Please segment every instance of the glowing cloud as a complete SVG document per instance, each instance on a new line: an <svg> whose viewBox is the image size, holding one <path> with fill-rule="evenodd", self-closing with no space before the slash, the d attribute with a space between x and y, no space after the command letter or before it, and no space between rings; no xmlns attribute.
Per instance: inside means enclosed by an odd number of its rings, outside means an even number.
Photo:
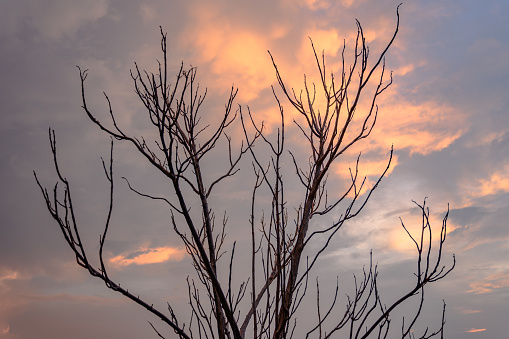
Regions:
<svg viewBox="0 0 509 339"><path fill-rule="evenodd" d="M509 177L507 174L509 170L509 165L506 165L502 170L498 170L491 174L489 178L479 180L477 187L473 193L476 196L484 196L498 193L509 192Z"/></svg>
<svg viewBox="0 0 509 339"><path fill-rule="evenodd" d="M469 333L481 332L486 331L485 327L484 329L479 329L473 328L467 331L464 332Z"/></svg>
<svg viewBox="0 0 509 339"><path fill-rule="evenodd" d="M398 68L393 70L393 74L396 75L403 76L415 70L415 66L411 64L407 64L409 65L404 65Z"/></svg>
<svg viewBox="0 0 509 339"><path fill-rule="evenodd" d="M162 247L154 248L142 247L139 249L129 254L121 255L115 257L110 259L110 261L113 265L120 266L128 266L132 264L141 265L165 262L166 261L181 261L184 257L186 253L184 249L175 248L171 247Z"/></svg>
<svg viewBox="0 0 509 339"><path fill-rule="evenodd" d="M373 187L376 182L388 165L389 157L387 153L388 150L383 150L376 154L371 154L365 157L361 156L359 163L358 174L357 173L358 186L362 181L366 176L366 180L360 193L363 194ZM357 158L352 157L350 162L347 161L339 164L335 167L335 172L339 174L348 184L352 183L349 181L351 174L355 175L356 161ZM398 164L398 159L397 155L393 155L391 165L385 175L389 175Z"/></svg>
<svg viewBox="0 0 509 339"><path fill-rule="evenodd" d="M377 143L383 145L385 149L393 143L397 149L407 149L412 153L416 153L425 155L446 148L462 135L466 129L463 116L452 108L436 102L411 103L404 100L396 93L397 86L393 86L395 87L380 100L381 111L374 131L373 136Z"/></svg>
<svg viewBox="0 0 509 339"><path fill-rule="evenodd" d="M231 88L232 84L242 84L237 97L241 101L249 101L258 97L260 91L269 88L274 79L274 72L266 51L269 46L269 38L283 34L287 31L278 23L269 33L250 31L245 28L218 16L214 8L204 8L200 7L195 9L193 13L200 24L191 31L181 37L183 44L193 51L199 64L210 63L210 70L213 78L205 81L208 85L223 90Z"/></svg>
<svg viewBox="0 0 509 339"><path fill-rule="evenodd" d="M308 35L302 39L300 50L300 54L299 58L301 59L303 65L312 65L314 66L316 62L312 53L311 53L309 37L311 37L313 43L317 49L318 54L323 50L324 54L328 56L336 56L338 52L343 46L343 37L341 37L337 30L333 29L327 30L315 29L307 32Z"/></svg>
<svg viewBox="0 0 509 339"><path fill-rule="evenodd" d="M390 249L402 253L406 253L413 256L416 252L416 247L415 245L403 228L391 227L384 236L384 240ZM422 214L414 214L408 213L401 217L405 226L415 239L419 239L422 225ZM443 214L438 213L434 214L430 214L429 219L432 230L432 244L433 248L438 248L438 244L440 236ZM458 227L448 221L447 230L448 233L453 231ZM424 238L425 248L429 242L427 238Z"/></svg>

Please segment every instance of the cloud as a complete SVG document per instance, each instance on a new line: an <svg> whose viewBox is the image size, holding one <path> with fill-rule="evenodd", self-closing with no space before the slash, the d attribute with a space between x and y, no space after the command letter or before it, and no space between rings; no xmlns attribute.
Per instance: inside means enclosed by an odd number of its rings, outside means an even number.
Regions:
<svg viewBox="0 0 509 339"><path fill-rule="evenodd" d="M472 196L485 196L494 194L501 193L509 192L509 178L507 174L509 171L509 163L501 169L496 170L490 174L488 178L483 178L478 181L476 186L472 191Z"/></svg>
<svg viewBox="0 0 509 339"><path fill-rule="evenodd" d="M509 272L499 272L501 273L494 274L484 278L483 280L474 282L469 285L471 289L466 292L477 294L483 294L492 292L496 290L509 287Z"/></svg>
<svg viewBox="0 0 509 339"><path fill-rule="evenodd" d="M414 103L407 101L396 93L398 89L396 85L391 91L381 98L380 103L380 113L378 123L373 133L373 138L376 144L383 145L385 149L394 143L396 149L407 149L411 154L416 153L426 155L432 152L440 151L448 147L466 131L465 120L461 113L446 104L442 104L434 101L427 101Z"/></svg>
<svg viewBox="0 0 509 339"><path fill-rule="evenodd" d="M142 265L165 262L166 261L181 261L185 256L186 252L183 248L165 247L150 248L146 247L140 247L139 249L129 254L119 255L115 257L110 259L110 263L116 266L128 266L132 264Z"/></svg>
<svg viewBox="0 0 509 339"><path fill-rule="evenodd" d="M403 228L404 227L399 228L391 227L383 237L390 249L396 251L413 255L417 253L416 245L415 244ZM422 230L422 214L410 213L401 218L403 223L414 239L419 243ZM430 213L429 220L431 226L432 236L432 252L436 252L439 247L439 243L442 223L443 214L434 213ZM427 230L426 229L423 235L424 248L426 249L429 243ZM449 233L453 231L455 227L449 222L447 226L447 232Z"/></svg>
<svg viewBox="0 0 509 339"><path fill-rule="evenodd" d="M307 6L309 9L314 10L322 10L327 9L331 6L330 5L329 1L325 0L303 0L303 5Z"/></svg>
<svg viewBox="0 0 509 339"><path fill-rule="evenodd" d="M473 333L486 331L485 327L484 329L479 329L473 328L467 331L464 332L469 333Z"/></svg>
<svg viewBox="0 0 509 339"><path fill-rule="evenodd" d="M53 168L40 160L48 158L47 136L37 134L51 125L59 131L60 151L76 154L76 143L97 149L94 135L83 132L90 121L69 119L79 115L79 83L74 64L91 69L87 85L90 107L105 114L103 121L110 122L102 91L109 93L121 127L138 135L140 126L128 70L135 59L143 68L155 66L154 58L160 58L157 24L168 30L170 66L181 58L199 68L199 82L210 88L207 103L223 101L212 89L229 90L233 82L240 87L239 104L249 103L256 118L276 127L279 120L277 106L269 91L276 78L266 50L271 50L287 84L300 90L304 74L316 77L316 68L308 38L312 37L319 54L324 48L328 70L337 69L343 38L347 40L347 54L352 57L352 38L356 31L354 17L361 19L374 58L394 28L396 3L369 1L286 0L286 9L278 0L246 3L219 1L211 5L198 1L162 3L149 1L142 3L93 0L87 2L56 0L3 1L0 7L0 30L4 68L6 77L2 112L12 123L0 125L13 127L11 135L4 132L4 165L13 173L31 173L31 168ZM415 246L398 224L397 214L418 234L420 222L399 211L409 199L429 195L439 207L446 208L436 197L474 195L461 223L454 221L455 211L451 210L451 221L463 226L450 234L451 245L462 249L457 262L473 268L468 279L441 291L471 290L469 296L483 301L481 315L475 306L463 311L464 317L493 317L493 294L506 291L507 277L493 277L494 273L506 270L505 252L507 248L507 191L507 143L502 142L507 129L507 38L503 10L497 10L497 17L480 16L492 6L467 4L463 6L456 0L446 4L429 3L407 4L401 7L401 30L387 60L387 70L394 69L394 85L381 96L379 121L371 138L362 145L361 175L375 176L385 167L388 150L393 143L399 157L394 160L390 175L357 221L343 229L336 250L355 254L375 249L374 253L408 259L407 250L415 257ZM19 297L45 294L54 297L72 287L69 294L88 288L89 282L72 258L46 212L35 208L41 205L39 191L35 196L33 178L3 175L6 186L2 222L2 253L11 270L0 271L1 316L0 333L10 325L11 335L17 328L13 321L32 301ZM141 268L143 264L181 260L184 252L160 236L152 246L130 247L140 230L138 208L127 205L127 218L116 221L124 227L118 233L120 240L109 247L118 267ZM220 190L220 201L239 219L239 207L250 192L234 186L232 190ZM52 318L66 311L48 308L49 302L39 302L42 312ZM92 172L86 163L68 175L89 177ZM167 224L167 216L161 213L142 224ZM150 186L155 177L141 172L139 181ZM93 215L99 202L93 201L82 214ZM340 179L349 175L347 166L336 170ZM281 98L290 122L293 112L286 101ZM92 227L89 231L92 247L97 243L96 233ZM139 168L141 162L132 156L131 172ZM303 136L288 129L288 141ZM84 199L97 186L85 186ZM35 319L34 313L27 313L24 324ZM124 146L117 143L116 154L122 154ZM72 134L71 142L65 141L63 133ZM167 187L159 184L156 189L166 193ZM234 179L240 184L247 183L242 176ZM112 12L122 19L112 23ZM61 264L62 257L68 259L68 267ZM450 208L459 208L453 197ZM164 286L176 281L173 274ZM122 273L127 277L133 270L125 269ZM212 120L216 111L206 111ZM234 236L242 227L232 227ZM77 306L88 301L76 299ZM156 265L145 268L157 270Z"/></svg>
<svg viewBox="0 0 509 339"><path fill-rule="evenodd" d="M471 206L457 209L451 209L449 222L456 227L454 231L450 232L451 242L454 243L455 252L461 257L466 256L471 261L487 262L491 270L496 269L493 273L507 270L507 263L503 260L506 256L505 253L509 237L507 233L506 221L508 217L507 206L509 194L501 194L473 199L469 202ZM474 280L480 280L490 274L478 272L479 278Z"/></svg>
<svg viewBox="0 0 509 339"><path fill-rule="evenodd" d="M141 4L140 7L140 13L142 17L143 22L146 24L152 23L157 17L157 10L155 6L151 6L148 4Z"/></svg>
<svg viewBox="0 0 509 339"><path fill-rule="evenodd" d="M399 67L393 70L393 75L396 75L403 76L415 70L415 65L411 64L408 64L400 66Z"/></svg>
<svg viewBox="0 0 509 339"><path fill-rule="evenodd" d="M15 280L19 279L19 272L17 271L10 271L5 273L1 276L0 277L0 283L4 281L5 280Z"/></svg>
<svg viewBox="0 0 509 339"><path fill-rule="evenodd" d="M181 36L181 43L194 54L197 63L203 67L209 62L208 70L210 79L206 79L207 85L223 90L228 90L234 84L242 84L238 94L238 99L245 102L250 101L258 97L260 92L269 87L274 80L274 73L267 52L270 45L269 40L285 33L285 27L278 24L267 30L251 30L245 27L241 23L219 16L218 9L202 4L192 10L195 20L198 24L194 26Z"/></svg>
<svg viewBox="0 0 509 339"><path fill-rule="evenodd" d="M480 310L474 310L462 308L459 308L459 312L462 314L475 314L483 312Z"/></svg>
<svg viewBox="0 0 509 339"><path fill-rule="evenodd" d="M434 152L439 152L449 147L469 130L467 118L462 112L449 104L432 99L421 99L415 100L401 95L399 86L394 84L385 91L378 99L379 110L376 124L370 136L368 141L357 143L348 151L349 165L342 164L336 171L343 177L349 177L348 168L354 164L356 156L362 151L361 169L368 175L380 174L384 167L387 157L387 151L394 145L395 150L407 152L411 155L417 154L426 156ZM298 55L298 64L308 66L290 66L282 62L279 68L287 87L294 87L298 94L303 87L301 74L306 74L308 86L315 82L317 73L311 66L316 68L313 54L309 46L309 39L303 44ZM313 38L318 53L321 53L317 46L325 45L325 57L333 60L338 52L337 44L339 40L337 32L333 30L323 31L314 34L319 39ZM359 129L365 115L369 111L374 87L365 87L356 116L350 128L349 138ZM421 66L412 64L406 64L395 70L399 74L410 76L414 69ZM324 111L325 104L323 96L318 85L318 92L314 106L315 110ZM398 157L395 153L389 173L398 165ZM336 69L340 67L332 61L327 69ZM316 42L322 40L337 41L331 44ZM301 116L295 119L300 122Z"/></svg>
<svg viewBox="0 0 509 339"><path fill-rule="evenodd" d="M472 148L480 146L488 146L493 143L498 143L502 142L504 138L509 131L509 129L505 129L501 131L494 131L496 132L490 131L485 131L485 133L478 138L476 138L472 140L468 140L466 146Z"/></svg>
<svg viewBox="0 0 509 339"><path fill-rule="evenodd" d="M94 0L85 2L77 1L55 0L50 0L43 3L39 1L24 1L23 6L14 6L8 10L4 9L0 12L0 23L1 31L20 34L35 33L47 38L54 40L58 40L65 36L71 36L75 34L81 26L99 19L105 16L108 11L108 0Z"/></svg>
<svg viewBox="0 0 509 339"><path fill-rule="evenodd" d="M379 152L370 152L361 155L358 168L357 180L359 186L362 181L365 176L366 180L360 194L364 194L368 189L372 188L385 169L386 169L389 161L388 149L383 150L376 150ZM346 180L345 183L349 185L350 183L351 174L355 176L357 157L347 155L348 159L344 159L341 163L336 164L334 167L335 173L339 175L342 179ZM394 169L398 163L398 156L394 153L393 155L390 166L386 173L387 177Z"/></svg>
<svg viewBox="0 0 509 339"><path fill-rule="evenodd" d="M324 0L295 0L291 1L287 0L283 0L284 6L299 6L307 10L316 11L330 11L338 7L342 9L357 8L362 4L366 2L366 0L342 0L338 1Z"/></svg>
<svg viewBox="0 0 509 339"><path fill-rule="evenodd" d="M7 323L2 323L2 326L0 328L1 334L4 335L9 333L10 329L10 325Z"/></svg>

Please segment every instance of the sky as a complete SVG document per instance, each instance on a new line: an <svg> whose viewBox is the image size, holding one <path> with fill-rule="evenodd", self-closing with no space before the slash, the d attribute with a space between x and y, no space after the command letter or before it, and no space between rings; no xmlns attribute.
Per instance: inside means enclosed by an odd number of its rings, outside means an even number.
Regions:
<svg viewBox="0 0 509 339"><path fill-rule="evenodd" d="M233 85L239 89L235 104L249 107L257 121L266 121L269 133L276 131L278 109L270 88L277 83L267 49L271 52L288 86L301 89L304 76L317 77L308 36L318 50L323 50L330 70L338 70L343 40L349 52L356 32L355 18L362 24L371 55L376 57L395 29L397 0L306 0L216 1L46 0L7 0L0 2L0 274L0 338L24 338L157 337L147 321L162 327L153 316L107 289L102 282L78 267L56 224L52 221L33 176L34 169L45 187L52 187L56 181L48 139L48 127L55 129L61 169L71 183L84 241L90 253L96 254L102 226L107 213L108 188L100 159L109 157L109 138L90 122L81 108L79 66L90 71L86 83L88 103L101 119L109 118L103 91L109 95L119 124L136 135L148 133L146 117L134 91L129 71L136 61L141 68L154 72L160 53L160 25L167 34L170 69L177 71L181 63L198 67L199 84L208 90L204 120L213 122ZM432 328L439 323L442 299L447 303L446 338L504 338L509 334L509 101L509 3L505 0L431 0L427 1L402 1L399 33L387 56L386 67L393 72L393 85L379 98L379 118L371 138L354 150L363 152L361 171L371 183L382 170L392 144L395 151L392 167L360 216L344 226L312 275L319 275L324 288L339 276L346 289L369 261L370 249L379 265L381 286L385 288L388 300L411 282L416 252L400 224L399 216L413 232L419 228L414 200L430 207L432 224L438 229L449 204L450 211L443 263L451 265L453 252L457 259L456 269L445 279L429 287L422 320ZM118 281L164 309L166 301L185 307L187 300L186 277L191 274L189 258L170 226L167 207L138 197L120 179L123 175L146 193L171 197L171 187L126 144L116 143L114 153L116 199L112 227L106 247L110 270ZM241 171L214 194L215 208L229 212L228 242L243 240L248 224L249 193L254 182L249 162L243 162ZM290 125L293 114L289 102L282 101L286 113L290 145L300 146L298 130ZM332 181L341 186L353 157L351 153L334 169ZM231 132L237 146L242 136L237 124ZM222 164L214 160L209 163L211 176ZM248 257L239 255L240 266Z"/></svg>

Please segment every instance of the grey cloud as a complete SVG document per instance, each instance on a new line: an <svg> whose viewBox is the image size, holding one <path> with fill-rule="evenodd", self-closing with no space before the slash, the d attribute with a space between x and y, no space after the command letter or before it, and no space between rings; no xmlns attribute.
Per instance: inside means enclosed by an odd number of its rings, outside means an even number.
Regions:
<svg viewBox="0 0 509 339"><path fill-rule="evenodd" d="M89 24L99 19L107 14L108 6L107 0L95 0L85 3L77 1L69 1L53 0L43 3L36 1L25 0L14 3L4 2L2 6L2 31L7 32L11 35L18 35L22 38L26 38L29 35L39 34L44 38L58 40L64 37L70 37L74 34L84 25Z"/></svg>

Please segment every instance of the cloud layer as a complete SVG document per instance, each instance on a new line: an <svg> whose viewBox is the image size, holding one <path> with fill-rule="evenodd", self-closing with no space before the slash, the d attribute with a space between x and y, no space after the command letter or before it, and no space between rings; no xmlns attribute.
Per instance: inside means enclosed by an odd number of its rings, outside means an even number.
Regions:
<svg viewBox="0 0 509 339"><path fill-rule="evenodd" d="M109 115L102 91L108 92L120 126L138 136L149 132L143 109L134 93L129 71L135 60L142 68L154 71L159 57L159 24L168 35L169 64L176 71L181 64L197 66L201 86L208 89L204 120L211 121L224 109L224 100L233 86L240 89L236 101L244 109L248 105L256 120L266 122L269 132L275 132L280 119L271 86L282 100L268 51L269 49L287 85L301 91L305 73L310 84L318 79L309 37L319 53L323 50L329 71L340 72L343 43L347 62L351 62L356 33L355 17L361 22L374 59L394 32L397 1L268 0L244 3L222 0L213 3L199 0L177 2L96 0L87 2L51 0L43 4L36 0L5 1L0 4L0 145L2 190L0 208L0 338L17 338L71 336L92 337L97 329L81 319L92 318L100 331L114 337L135 338L151 334L142 311L105 290L102 284L81 271L47 212L31 172L34 168L45 185L51 188L54 178L47 136L48 126L55 128L62 168L72 185L83 239L90 252L95 254L106 215L107 190L100 157L107 157L109 141L82 113L77 65L88 70L87 103L106 122ZM343 188L358 154L362 152L360 170L370 186L385 167L391 145L396 149L391 169L363 213L343 229L324 263L345 271L360 269L370 249L392 276L386 277L395 284L415 254L414 246L400 226L399 215L412 230L420 226L411 198L419 202L428 195L434 229L438 229L449 202L450 206L448 253L456 252L459 264L448 281L429 291L430 300L446 299L448 307L447 338L463 338L466 332L479 336L504 337L507 333L506 319L508 291L509 217L509 69L508 4L502 0L485 2L450 0L405 3L401 7L400 33L386 60L386 68L393 71L393 85L380 97L378 121L371 138L346 154L330 183ZM120 182L123 175L145 192L171 198L171 189L128 147L117 143L115 148L116 198L111 234L106 245L109 263L117 277L164 307L168 299L185 306L190 262L171 226L168 207L139 199ZM217 194L217 211L229 211L229 241L245 237L247 184L251 181L249 164ZM298 130L292 123L297 114L282 99L287 120L288 145L298 149L303 160L308 157ZM210 160L211 175L221 170L223 162ZM239 144L242 133L235 126L231 133ZM336 273L323 278L335 280Z"/></svg>

